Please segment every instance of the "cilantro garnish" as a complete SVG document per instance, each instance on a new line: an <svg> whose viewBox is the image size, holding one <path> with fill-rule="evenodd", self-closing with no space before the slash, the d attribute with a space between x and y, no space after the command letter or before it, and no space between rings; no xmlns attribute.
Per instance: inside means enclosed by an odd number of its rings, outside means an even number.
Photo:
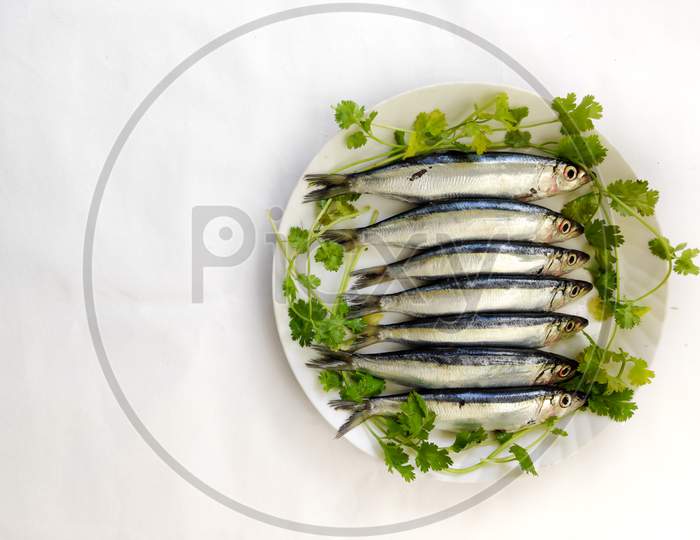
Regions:
<svg viewBox="0 0 700 540"><path fill-rule="evenodd" d="M600 345L591 342L579 355L578 374L561 386L587 393L586 410L621 422L629 419L635 412L634 392L641 386L649 384L655 376L645 360L620 349L613 350L616 334L639 326L649 309L643 301L665 284L671 274L698 275L700 270L695 261L700 251L683 243L673 244L646 219L654 214L660 194L641 179L619 179L605 185L593 169L605 160L607 149L593 129L604 108L589 94L579 100L574 92L552 100L552 119L528 123L528 107L512 106L507 93L500 93L477 105L461 120L450 119L438 108L417 114L409 129L383 125L376 112L347 99L333 107L337 125L346 132L345 143L350 150L377 143L387 150L337 169L334 173L362 164L360 171L425 154L450 150L480 153L503 150L527 150L567 160L585 168L593 180L583 193L566 204L561 213L583 225L592 254L589 270L597 295L588 304L596 319L612 319L614 328L607 343ZM291 337L302 346L322 345L334 350L349 346L368 324L362 319L347 319L349 310L342 297L361 250L347 255L339 244L320 240L322 233L329 227L358 216L363 211L354 204L360 195L349 194L318 202L316 218L310 227L292 226L284 239L273 225L277 240L288 264L281 288L288 307ZM382 450L388 470L399 474L407 483L415 479L416 472L440 471L462 475L493 463L516 462L525 473L537 475L529 451L546 435L567 436L566 431L556 427L557 417L515 432L486 432L481 426L457 433L452 444L443 448L429 438L437 419L419 393L411 392L396 415L373 418L370 430ZM613 212L642 226L651 236L647 246L653 255L667 264L666 276L653 287L635 298L624 296L619 262L625 239L620 226L612 221ZM326 392L337 392L343 400L360 403L384 391L385 381L362 371L323 371L319 374L319 383ZM332 302L321 298L321 279L311 271L311 259L333 273L344 267L340 288ZM469 467L454 468L452 455L486 444L495 449ZM561 137L535 144L533 134L536 127L558 123ZM542 434L528 445L520 439L538 429Z"/></svg>

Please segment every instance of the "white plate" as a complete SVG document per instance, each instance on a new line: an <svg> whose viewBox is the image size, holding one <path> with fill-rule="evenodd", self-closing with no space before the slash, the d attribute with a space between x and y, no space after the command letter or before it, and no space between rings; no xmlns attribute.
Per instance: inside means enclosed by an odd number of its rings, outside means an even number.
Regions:
<svg viewBox="0 0 700 540"><path fill-rule="evenodd" d="M372 108L379 113L375 122L409 128L417 113L439 108L445 112L450 123L458 121L471 111L474 103L482 103L496 93L505 91L509 94L512 106L529 106L528 123L552 118L553 114L547 103L535 94L519 89L488 84L450 83L413 90L388 99ZM318 371L307 368L304 364L315 355L310 349L301 347L291 339L288 323L287 307L279 292L284 273L281 255L278 251L274 259L272 282L274 310L279 335L290 367L310 401L335 430L348 416L329 407L327 403L335 395L323 392L317 380ZM665 266L649 253L646 246L648 239L640 228L631 223L621 223L626 240L621 259L625 293L634 298L662 278ZM617 344L632 353L651 361L661 330L665 309L666 295L663 289L645 303L653 308L641 326L631 331L620 333ZM610 422L606 419L579 412L566 427L570 437L561 438L536 461L540 468L560 461L588 442ZM337 133L313 159L304 173L324 172L386 150L373 142L358 150L347 150L344 144L345 133ZM301 202L308 188L301 178L289 200L279 227L283 235L294 225L310 226L314 217L314 205ZM618 178L635 178L635 174L614 148L604 141L609 149L607 160L598 170L605 182ZM437 473L431 473L436 478L447 481L478 482L494 481L515 466L509 464L482 468L472 474L459 476ZM337 444L352 444L359 449L378 458L377 467L384 467L379 448L366 429L356 428ZM357 204L367 204L378 210L382 219L407 208L403 203L364 195ZM324 291L331 294L338 289L341 272L329 273L312 261L312 272L321 277ZM590 293L586 299L560 310L587 317L591 322L587 330L595 338L601 327L589 316L586 302L595 293ZM582 335L559 343L550 349L572 357L586 345ZM555 138L558 132L557 124L533 129L533 139L537 142ZM567 200L576 197L575 193L538 201L540 205L559 210ZM380 263L379 255L370 248L361 257L358 268ZM479 458L475 451L461 453L454 466L467 466ZM560 245L585 249L585 241L579 238ZM570 276L587 279L590 275L584 270L579 270ZM358 226L366 224L370 216L364 215L357 219Z"/></svg>

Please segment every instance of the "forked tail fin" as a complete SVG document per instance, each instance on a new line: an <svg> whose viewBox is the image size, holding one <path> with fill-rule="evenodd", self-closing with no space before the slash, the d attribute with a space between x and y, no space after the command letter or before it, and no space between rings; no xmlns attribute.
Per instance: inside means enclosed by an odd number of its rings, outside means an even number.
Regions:
<svg viewBox="0 0 700 540"><path fill-rule="evenodd" d="M329 229L320 236L324 240L335 242L343 246L345 250L351 250L359 243L358 236L358 229Z"/></svg>
<svg viewBox="0 0 700 540"><path fill-rule="evenodd" d="M350 193L349 176L341 174L308 174L304 178L310 185L316 187L321 187L309 193L304 197L304 202L311 202L330 198Z"/></svg>
<svg viewBox="0 0 700 540"><path fill-rule="evenodd" d="M382 297L379 295L351 294L345 294L344 297L349 306L348 318L358 318L381 311L382 309L380 302Z"/></svg>
<svg viewBox="0 0 700 540"><path fill-rule="evenodd" d="M306 366L319 369L327 369L336 371L353 370L353 354L345 351L335 351L319 346L315 345L311 347L322 355L313 359L306 363Z"/></svg>
<svg viewBox="0 0 700 540"><path fill-rule="evenodd" d="M380 328L381 327L373 323L377 320L381 319L381 314L374 315L368 315L365 319L367 325L363 331L357 335L355 342L351 346L346 349L349 351L354 352L362 348L367 347L380 341L378 334Z"/></svg>
<svg viewBox="0 0 700 540"><path fill-rule="evenodd" d="M343 400L333 400L328 403L335 409L352 411L351 414L345 423L340 426L335 438L340 438L342 437L351 430L364 422L371 417L371 405L370 401L365 401L361 403L357 403L353 401Z"/></svg>
<svg viewBox="0 0 700 540"><path fill-rule="evenodd" d="M353 290L361 289L369 286L385 282L392 279L389 274L387 265L386 264L353 271L351 274L351 284L350 289Z"/></svg>

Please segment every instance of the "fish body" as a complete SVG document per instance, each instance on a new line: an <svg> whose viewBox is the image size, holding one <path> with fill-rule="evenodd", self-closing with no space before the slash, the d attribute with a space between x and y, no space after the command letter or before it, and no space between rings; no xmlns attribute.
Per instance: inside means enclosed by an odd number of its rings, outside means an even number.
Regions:
<svg viewBox="0 0 700 540"><path fill-rule="evenodd" d="M446 280L392 294L377 295L348 294L344 295L350 306L349 317L354 318L378 312L394 312L417 317L445 315L457 315L469 312L496 311L554 311L566 304L583 296L591 290L592 285L584 281L559 278L521 275L478 275L463 278Z"/></svg>
<svg viewBox="0 0 700 540"><path fill-rule="evenodd" d="M553 384L568 380L575 374L578 365L576 361L553 353L532 349L468 347L444 347L396 351L370 354L352 353L318 348L320 356L306 364L310 367L339 371L360 370L405 386L417 388L468 388L529 386Z"/></svg>
<svg viewBox="0 0 700 540"><path fill-rule="evenodd" d="M536 205L501 199L465 199L421 206L399 214L363 228L353 229L331 229L322 234L324 239L339 242L348 250L358 244L388 245L406 247L413 249L423 249L451 242L459 242L471 240L505 240L556 243L578 236L584 231L582 226L558 213Z"/></svg>
<svg viewBox="0 0 700 540"><path fill-rule="evenodd" d="M581 267L589 261L590 257L585 252L550 245L525 242L481 241L477 240L439 246L394 263L354 271L352 288L357 289L392 280L414 279L427 281L448 278L454 278L476 274L530 274L560 276Z"/></svg>
<svg viewBox="0 0 700 540"><path fill-rule="evenodd" d="M539 199L574 190L590 181L590 177L584 169L555 158L508 152L490 152L482 154L455 152L444 152L409 159L363 172L345 175L333 174L307 174L306 179L311 185L321 187L306 196L306 201L314 201L345 194L370 194L415 203L421 203L475 197L497 197L527 201Z"/></svg>
<svg viewBox="0 0 700 540"><path fill-rule="evenodd" d="M462 315L419 319L399 323L383 325L368 325L356 341L352 350L356 350L378 342L393 342L413 346L465 345L537 348L547 346L563 338L570 337L587 326L588 322L585 318L567 314L548 312L498 312L496 313L467 313Z"/></svg>
<svg viewBox="0 0 700 540"><path fill-rule="evenodd" d="M516 431L526 426L539 424L554 416L561 416L574 411L585 403L585 394L573 392L550 386L530 387L474 389L430 390L419 392L429 410L435 413L437 427L454 431L475 429L481 427L487 431ZM346 433L372 416L397 414L402 404L406 401L408 393L371 398L360 404L343 400L332 401L331 405L338 409L352 411L351 417L338 429L337 437L341 437Z"/></svg>

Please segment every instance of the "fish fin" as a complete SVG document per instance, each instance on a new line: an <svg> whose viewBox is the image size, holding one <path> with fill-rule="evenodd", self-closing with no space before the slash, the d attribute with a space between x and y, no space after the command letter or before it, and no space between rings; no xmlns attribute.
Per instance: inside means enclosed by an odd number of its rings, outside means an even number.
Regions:
<svg viewBox="0 0 700 540"><path fill-rule="evenodd" d="M375 314L365 317L365 322L370 321L362 332L357 337L355 341L347 350L351 352L354 352L360 349L374 344L380 341L378 334L380 326L370 323L377 319ZM382 317L378 314L380 319Z"/></svg>
<svg viewBox="0 0 700 540"><path fill-rule="evenodd" d="M321 236L322 239L328 241L332 241L342 245L345 250L352 250L359 242L357 229L331 229L324 232Z"/></svg>
<svg viewBox="0 0 700 540"><path fill-rule="evenodd" d="M306 363L306 366L319 369L327 369L337 371L349 370L353 369L353 359L351 353L344 351L335 351L319 346L311 346L322 355L321 356L313 359Z"/></svg>
<svg viewBox="0 0 700 540"><path fill-rule="evenodd" d="M308 174L304 178L310 185L316 187L320 186L320 189L317 189L305 195L304 202L311 202L330 198L350 193L349 176L342 174Z"/></svg>
<svg viewBox="0 0 700 540"><path fill-rule="evenodd" d="M351 274L351 280L352 280L350 289L354 290L389 281L391 278L388 271L388 265L380 265L354 271Z"/></svg>
<svg viewBox="0 0 700 540"><path fill-rule="evenodd" d="M352 319L375 313L382 310L380 302L381 300L381 295L351 294L346 294L343 296L349 306L348 318Z"/></svg>
<svg viewBox="0 0 700 540"><path fill-rule="evenodd" d="M372 416L371 409L371 405L369 401L365 401L364 403L358 403L350 401L340 400L332 400L331 405L335 408L341 410L348 410L352 411L346 422L340 426L335 437L336 439L342 437L351 430L364 422Z"/></svg>

